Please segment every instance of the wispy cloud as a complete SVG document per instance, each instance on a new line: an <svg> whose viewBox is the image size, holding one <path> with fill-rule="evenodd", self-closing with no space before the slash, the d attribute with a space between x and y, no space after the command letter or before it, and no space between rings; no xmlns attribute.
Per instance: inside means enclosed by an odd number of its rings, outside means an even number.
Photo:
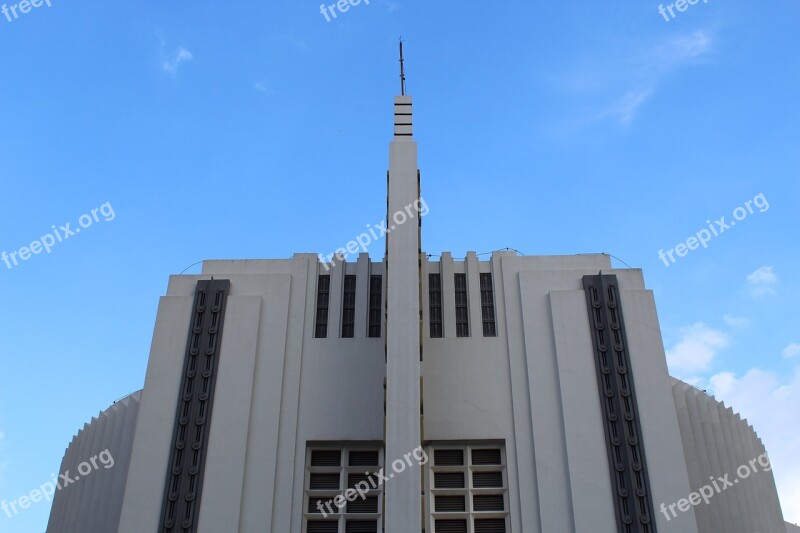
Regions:
<svg viewBox="0 0 800 533"><path fill-rule="evenodd" d="M680 338L674 346L666 351L667 361L671 372L680 374L701 372L709 369L716 355L730 344L730 338L726 333L712 328L701 322L680 329Z"/></svg>
<svg viewBox="0 0 800 533"><path fill-rule="evenodd" d="M778 277L774 272L772 266L765 266L759 268L747 276L747 283L751 296L757 298L777 294L774 285L778 282Z"/></svg>
<svg viewBox="0 0 800 533"><path fill-rule="evenodd" d="M728 314L723 316L723 319L727 325L736 328L741 328L746 326L750 323L749 319L740 317L733 316Z"/></svg>
<svg viewBox="0 0 800 533"><path fill-rule="evenodd" d="M264 93L268 96L272 95L273 94L273 90L264 82L263 81L259 81L254 84L254 86L255 90Z"/></svg>
<svg viewBox="0 0 800 533"><path fill-rule="evenodd" d="M788 358L792 358L800 356L800 344L796 343L791 343L785 347L782 352L783 357Z"/></svg>
<svg viewBox="0 0 800 533"><path fill-rule="evenodd" d="M596 119L613 118L623 124L630 123L640 108L653 96L664 79L672 73L693 60L707 53L712 45L712 37L704 30L698 30L693 33L676 37L653 48L643 55L634 65L629 88L610 105L597 114Z"/></svg>
<svg viewBox="0 0 800 533"><path fill-rule="evenodd" d="M194 59L192 54L187 48L181 47L164 59L162 63L162 69L174 76L177 72L178 67L182 62Z"/></svg>
<svg viewBox="0 0 800 533"><path fill-rule="evenodd" d="M644 104L649 97L653 94L655 88L641 88L632 90L627 93L617 102L601 113L599 117L614 117L624 124L629 123L633 118L639 107Z"/></svg>
<svg viewBox="0 0 800 533"><path fill-rule="evenodd" d="M711 43L711 39L705 30L697 30L691 34L680 36L671 40L656 48L652 58L663 66L669 68L685 63L686 61L700 56L707 52Z"/></svg>

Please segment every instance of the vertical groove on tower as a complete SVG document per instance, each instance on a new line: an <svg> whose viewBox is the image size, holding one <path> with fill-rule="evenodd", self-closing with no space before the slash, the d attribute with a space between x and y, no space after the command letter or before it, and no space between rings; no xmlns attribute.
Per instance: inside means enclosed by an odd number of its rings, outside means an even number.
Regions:
<svg viewBox="0 0 800 533"><path fill-rule="evenodd" d="M217 372L227 297L230 291L230 280L212 280L197 281L180 387L162 510L162 519L159 528L162 533L192 533L197 531L200 504Z"/></svg>
<svg viewBox="0 0 800 533"><path fill-rule="evenodd" d="M653 506L648 476L638 409L618 285L616 275L599 275L583 276L583 284L586 295L594 351L601 405L603 412L609 465L619 533L656 533Z"/></svg>

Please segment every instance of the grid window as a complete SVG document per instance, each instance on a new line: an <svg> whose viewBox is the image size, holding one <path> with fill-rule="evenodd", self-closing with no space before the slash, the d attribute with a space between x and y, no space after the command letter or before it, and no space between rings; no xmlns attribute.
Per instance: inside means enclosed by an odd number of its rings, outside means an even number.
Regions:
<svg viewBox="0 0 800 533"><path fill-rule="evenodd" d="M350 443L346 446L334 444L321 444L309 446L306 459L304 533L378 533L381 520L382 496L382 485L377 484L379 479L375 473L381 469L383 455L380 444L366 443ZM357 493L349 502L344 495L351 488L363 491L363 497Z"/></svg>
<svg viewBox="0 0 800 533"><path fill-rule="evenodd" d="M318 285L315 328L315 338L327 338L328 315L330 282L330 275L320 275L318 278Z"/></svg>
<svg viewBox="0 0 800 533"><path fill-rule="evenodd" d="M430 333L430 338L439 338L443 337L442 308L442 299L441 274L429 274L429 311Z"/></svg>
<svg viewBox="0 0 800 533"><path fill-rule="evenodd" d="M342 338L354 338L355 309L356 303L356 275L345 275L344 280L344 290L342 316Z"/></svg>
<svg viewBox="0 0 800 533"><path fill-rule="evenodd" d="M377 338L381 337L382 305L382 275L371 275L370 280L369 311L369 323L368 327L369 333L369 337L373 338Z"/></svg>
<svg viewBox="0 0 800 533"><path fill-rule="evenodd" d="M482 311L483 331L483 337L496 337L496 332L495 313L494 309L492 273L480 273L480 280L481 302Z"/></svg>
<svg viewBox="0 0 800 533"><path fill-rule="evenodd" d="M504 446L492 441L470 443L441 443L432 445L427 452L432 459L425 467L426 507L431 510L428 524L431 533L504 533L509 530L508 519L509 513Z"/></svg>
<svg viewBox="0 0 800 533"><path fill-rule="evenodd" d="M467 289L466 274L458 274L454 274L455 296L456 333L458 337L469 337L469 317L468 308Z"/></svg>

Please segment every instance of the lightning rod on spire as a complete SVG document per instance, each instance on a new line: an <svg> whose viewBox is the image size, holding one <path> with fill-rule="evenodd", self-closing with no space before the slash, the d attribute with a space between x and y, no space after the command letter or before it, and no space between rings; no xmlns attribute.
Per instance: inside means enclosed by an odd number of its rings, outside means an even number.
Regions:
<svg viewBox="0 0 800 533"><path fill-rule="evenodd" d="M401 95L405 95L405 79L404 68L403 45L403 41L401 37L399 42L400 54L400 68L401 90Z"/></svg>

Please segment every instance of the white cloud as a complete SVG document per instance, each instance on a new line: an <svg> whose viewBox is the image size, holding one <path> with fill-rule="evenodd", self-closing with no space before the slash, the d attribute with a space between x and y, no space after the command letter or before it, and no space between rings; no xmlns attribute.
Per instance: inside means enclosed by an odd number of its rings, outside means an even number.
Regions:
<svg viewBox="0 0 800 533"><path fill-rule="evenodd" d="M709 379L709 391L748 420L760 436L769 454L774 467L773 472L781 499L781 503L785 520L796 523L800 521L800 461L796 458L800 457L800 408L800 366L797 366L788 378L783 378L778 374L756 368L751 369L740 377L731 372L720 372Z"/></svg>
<svg viewBox="0 0 800 533"><path fill-rule="evenodd" d="M791 343L783 349L782 354L785 358L791 358L795 357L800 356L800 344L796 343Z"/></svg>
<svg viewBox="0 0 800 533"><path fill-rule="evenodd" d="M162 64L162 69L171 74L176 74L179 64L185 61L193 59L192 53L187 48L181 47L172 54L172 55L165 59Z"/></svg>
<svg viewBox="0 0 800 533"><path fill-rule="evenodd" d="M778 277L774 272L772 266L765 266L760 267L756 270L747 276L747 281L751 296L756 298L776 294L776 292L773 286L777 283Z"/></svg>
<svg viewBox="0 0 800 533"><path fill-rule="evenodd" d="M601 116L607 116L616 117L622 123L626 124L630 122L638 109L654 92L654 88L639 88L628 92L617 102L601 114Z"/></svg>
<svg viewBox="0 0 800 533"><path fill-rule="evenodd" d="M269 96L273 94L273 90L264 82L262 81L258 81L260 82L255 83L254 87L256 91L262 92Z"/></svg>
<svg viewBox="0 0 800 533"><path fill-rule="evenodd" d="M731 315L727 314L723 316L723 319L727 325L735 328L739 328L747 326L750 322L748 318L738 317Z"/></svg>
<svg viewBox="0 0 800 533"><path fill-rule="evenodd" d="M642 60L637 70L639 80L614 103L599 114L598 118L613 117L625 125L631 121L640 107L654 94L664 78L676 69L708 52L712 42L711 37L703 30L698 30L691 34L680 36L664 43L655 48Z"/></svg>
<svg viewBox="0 0 800 533"><path fill-rule="evenodd" d="M719 351L731 344L728 335L721 331L713 329L701 322L698 322L689 326L681 328L680 332L681 336L679 341L670 349L666 352L667 361L671 372L677 374L701 372L708 369Z"/></svg>
<svg viewBox="0 0 800 533"><path fill-rule="evenodd" d="M659 61L666 62L671 66L700 56L707 52L711 44L711 37L703 30L698 30L691 34L678 37L669 41L657 48L655 54Z"/></svg>
<svg viewBox="0 0 800 533"><path fill-rule="evenodd" d="M762 266L752 273L747 276L748 283L755 284L768 284L773 283L777 281L777 277L774 273L772 266Z"/></svg>

